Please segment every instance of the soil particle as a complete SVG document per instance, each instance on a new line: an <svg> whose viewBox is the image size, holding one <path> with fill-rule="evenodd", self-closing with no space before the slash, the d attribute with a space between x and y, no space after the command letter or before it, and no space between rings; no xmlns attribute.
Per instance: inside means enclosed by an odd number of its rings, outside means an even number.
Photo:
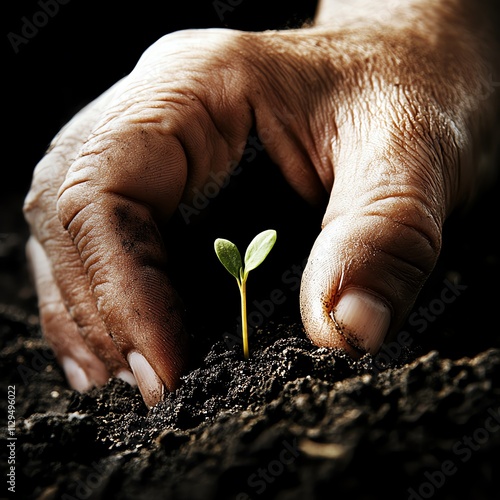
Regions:
<svg viewBox="0 0 500 500"><path fill-rule="evenodd" d="M443 462L452 461L452 473L438 491L450 499L461 493L466 498L483 498L500 486L497 476L491 473L498 462L499 433L486 430L487 419L500 421L500 349L490 349L474 357L455 360L444 359L434 350L398 366L377 371L369 354L357 362L337 352L313 346L305 336L300 325L270 324L254 333L252 358L244 361L238 345L230 351L223 340L214 343L199 367L184 375L180 388L148 412L137 391L120 380L111 380L105 387L81 394L68 390L60 371L43 344L36 327L27 328L28 320L17 311L3 309L1 323L6 344L1 354L4 366L10 364L11 383L18 388L17 429L19 461L18 486L22 498L174 498L187 499L280 498L332 498L323 492L338 491L355 498L385 498L389 493L405 499L430 479L425 475L434 473L437 482ZM36 358L47 360L35 379L23 384L23 376L15 367Z"/></svg>
<svg viewBox="0 0 500 500"><path fill-rule="evenodd" d="M6 488L8 386L15 386L15 497L28 500L147 499L205 500L426 499L497 500L500 489L500 339L497 317L500 249L495 233L500 184L494 182L471 208L450 218L445 227L441 257L402 329L406 345L391 343L380 358L366 355L356 362L335 351L314 347L305 336L297 316L300 275L313 242L321 228L324 210L308 208L283 180L280 172L265 156L254 128L240 166L216 198L205 197L203 209L190 204L169 221L172 238L163 238L168 256L168 273L186 304L186 318L196 351L179 388L148 412L138 390L117 379L82 395L71 390L41 333L24 248L28 236L21 209L34 167L64 120L135 66L141 51L167 32L194 26L207 27L218 20L213 3L170 2L171 16L158 15L158 2L132 9L73 1L33 39L10 53L12 68L7 103L11 137L7 142L17 167L7 164L0 209L0 378L3 395L0 399L0 448L1 498L14 498ZM276 228L279 240L263 266L250 278L249 295L253 319L249 361L243 360L241 345L234 341L239 303L235 284L215 260L213 240L225 236L243 249L253 235L266 228ZM241 6L228 10L218 26L254 31L300 27L314 16L315 2L286 2L274 9L260 2L224 2ZM158 234L127 212L112 216L111 227L131 259L138 258ZM45 2L10 2L10 27L16 32L24 18L38 17ZM89 79L82 72L89 54L95 63ZM105 50L117 40L121 50L112 50L113 65Z"/></svg>
<svg viewBox="0 0 500 500"><path fill-rule="evenodd" d="M176 392L167 394L164 401L148 411L137 389L120 380L110 380L104 387L81 394L69 389L54 356L41 336L34 294L28 279L23 249L26 233L13 231L0 238L0 276L3 286L0 304L0 357L2 386L16 385L16 494L22 499L157 499L203 500L248 499L307 500L332 498L367 499L473 498L483 500L496 499L500 486L500 335L494 325L495 296L485 292L487 281L498 281L498 250L489 239L484 246L467 244L486 234L481 214L491 214L496 197L486 198L472 214L449 223L442 256L412 313L415 321L404 326L403 343L388 345L382 357L366 355L356 361L337 351L312 345L296 316L287 314L297 306L296 293L278 279L296 262L303 262L304 248L275 249L274 271L250 290L259 305L270 296L269 290L279 288L287 299L251 329L249 360L244 361L240 345L228 332L237 333L233 324L208 320L238 311L224 293L194 289L193 298L186 297L186 312L197 332L192 338L196 353ZM202 263L209 289L220 282L219 266ZM451 282L463 284L453 289L455 299L443 309L438 301ZM6 464L7 436L2 425L2 473ZM293 241L298 222L289 231L281 226L282 240ZM196 280L185 274L183 294ZM200 276L200 269L193 265L193 276ZM227 234L215 227L216 236ZM213 297L212 301L200 301L200 297ZM6 412L7 397L0 404Z"/></svg>

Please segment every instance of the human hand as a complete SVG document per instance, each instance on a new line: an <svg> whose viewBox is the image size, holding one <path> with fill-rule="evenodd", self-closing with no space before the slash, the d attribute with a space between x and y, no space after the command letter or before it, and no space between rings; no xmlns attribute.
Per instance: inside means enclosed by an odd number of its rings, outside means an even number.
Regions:
<svg viewBox="0 0 500 500"><path fill-rule="evenodd" d="M104 383L113 375L137 384L148 407L160 400L164 391L175 388L186 362L187 346L179 299L165 272L166 245L159 234L181 202L188 203L213 175L225 175L240 158L251 127L255 125L271 158L278 164L287 180L306 200L315 203L329 195L323 228L314 245L302 281L301 308L305 329L315 344L343 348L355 357L364 351L375 353L386 336L394 332L402 322L438 258L443 221L454 208L473 195L488 171L478 168L477 159L493 144L497 94L485 99L483 88L493 42L437 12L426 16L420 31L413 26L415 18L402 16L400 23L377 21L321 18L315 27L280 32L246 33L228 30L184 31L164 36L146 52L130 74L75 116L54 140L49 151L35 169L32 186L24 210L32 232L28 249L38 294L42 329L65 371L70 385L79 391Z"/></svg>

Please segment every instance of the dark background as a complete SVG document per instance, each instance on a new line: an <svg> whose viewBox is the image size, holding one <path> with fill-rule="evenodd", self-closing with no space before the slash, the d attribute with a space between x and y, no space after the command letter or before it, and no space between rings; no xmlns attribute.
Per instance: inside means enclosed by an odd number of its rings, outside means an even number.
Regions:
<svg viewBox="0 0 500 500"><path fill-rule="evenodd" d="M43 0L9 1L3 8L4 79L7 85L4 95L6 135L4 142L3 180L0 184L0 236L17 234L24 238L27 233L21 210L22 200L29 187L32 171L56 133L75 112L129 72L145 49L166 33L187 28L224 27L245 30L259 30L300 26L314 15L316 3L296 0L270 2L263 0L241 0L237 6L237 0L222 0L230 8L220 17L212 0L193 2L157 2L146 0L140 2L73 0L58 6L58 10L16 53L7 36L10 32L21 36L24 25L42 11ZM468 329L478 351L490 345L490 331L495 328L499 275L499 246L495 235L498 231L498 183L494 183L467 213L454 214L445 227L442 254L428 285L419 298L421 304L426 305L439 294L447 277L458 274L460 282L467 284L468 307L450 307L433 326L446 334L441 337L434 336L430 329L422 338L423 344L443 348L447 354L457 356L465 354L467 345L454 342L457 330ZM278 244L260 272L260 278L271 276L280 286L282 273L302 261L315 233L319 231L317 218L306 229L302 218L292 219L305 208L281 184L276 195L271 184L246 191L246 197L241 198L238 186L249 183L243 174L229 184L233 194L226 195L226 200L239 203L236 217L244 217L249 229L238 243L244 244L258 229L277 228L279 236ZM3 259L0 251L0 302L10 302L12 260ZM218 280L223 280L227 277L214 259L212 248L198 250L213 266ZM215 226L206 239L209 247L214 237L231 237L217 232ZM267 167L264 160L252 162L248 171ZM229 295L235 302L237 311L237 292L230 288ZM259 297L256 277L252 284L255 297ZM296 306L296 294L289 303ZM14 241L12 248L17 252L18 244ZM263 283L268 293L270 283ZM188 233L187 244L193 246Z"/></svg>
<svg viewBox="0 0 500 500"><path fill-rule="evenodd" d="M270 9L269 2L261 0L222 0L217 3L212 0L175 2L144 0L140 2L64 0L64 6L53 0L25 0L7 3L3 19L3 46L6 65L5 77L7 88L4 97L7 136L5 140L4 180L0 184L0 237L4 239L0 256L0 302L16 302L24 306L31 305L35 299L32 291L17 291L25 277L12 278L12 255L4 255L15 252L18 259L24 259L19 238L26 239L29 233L21 211L23 199L29 188L34 167L44 154L50 142L60 129L77 111L131 71L145 49L164 35L178 30L197 28L228 28L252 31L300 26L314 15L316 1L275 1ZM288 195L293 203L298 201L283 184L284 193L276 196L269 182L265 194L259 183L259 171L270 167L264 153L245 174L230 183L229 193L220 197L229 204L239 203L232 213L239 220L247 216L246 223L239 223L239 227L250 226L238 244L243 245L266 224L279 230ZM235 230L221 234L216 224L209 227L209 234L202 235L206 243L196 257L203 254L216 277L226 278L223 269L218 267L212 248L214 237L229 237ZM279 281L282 272L291 265L303 261L303 252L293 256L284 245L275 252L275 263L279 258L279 252L286 254L290 260L278 268L274 278ZM183 237L184 246L176 249L181 256L187 248L193 252L200 235L185 226ZM223 205L219 210L211 206L215 212L214 220L222 221L229 212ZM242 198L239 194L242 183L246 187L247 198ZM233 298L237 308L237 295L232 289L228 296ZM25 37L25 41L16 45L17 36ZM193 281L182 276L188 288ZM53 15L44 15L44 4ZM273 211L276 220L266 216Z"/></svg>
<svg viewBox="0 0 500 500"><path fill-rule="evenodd" d="M58 12L45 23L32 38L19 45L16 53L8 36L9 32L21 36L25 20L44 19L36 14L42 11L43 0L9 1L4 7L3 45L6 68L4 77L8 86L3 98L7 108L5 124L8 135L4 145L9 154L4 169L14 177L13 181L1 183L2 194L18 190L25 191L29 185L32 169L43 154L50 141L64 123L82 106L94 98L131 70L144 50L162 36L176 30L191 28L225 27L244 30L257 30L295 26L314 14L315 2L293 1L275 1L271 10L268 1L259 0L224 0L220 1L231 8L223 13L216 11L213 0L176 2L144 0L137 2L82 0L65 0L65 5L57 4ZM56 0L47 0L54 10Z"/></svg>
<svg viewBox="0 0 500 500"><path fill-rule="evenodd" d="M21 429L23 469L19 468L19 486L30 491L72 493L67 487L90 476L86 461L115 464L108 491L116 486L124 497L150 497L145 486L156 487L148 479L161 476L166 456L142 453L146 466L131 459L122 466L120 450L136 450L135 435L126 433L135 427L141 431L137 442L144 443L158 431L158 420L135 415L132 404L144 411L137 394L124 393L118 398L110 397L117 383L88 397L71 394L57 368L46 361L28 385L15 378L20 366L33 366L34 354L51 356L39 339L34 318L17 315L2 306L34 297L18 293L18 282L24 280L21 243L27 232L21 214L21 204L30 182L32 170L61 126L82 106L129 72L145 49L165 33L184 28L225 27L250 30L296 26L314 14L314 2L288 1L269 1L243 0L220 20L212 2L134 2L70 0L16 54L6 36L11 32L20 34L24 16L30 20L42 9L38 1L10 1L3 6L5 104L4 176L0 186L0 335L3 348L0 352L3 387L18 382L18 416L30 423ZM174 470L179 471L193 458L191 473L181 477L181 482L208 496L212 490L198 480L205 464L211 475L220 475L221 489L239 480L243 488L248 475L277 457L280 450L267 444L273 436L274 419L283 418L276 439L277 447L293 426L299 436L323 420L318 442L357 442L354 457L348 465L315 458L297 463L300 474L282 477L276 484L285 485L288 479L309 478L304 485L316 484L344 498L388 498L400 477L405 495L408 486L417 487L424 479L423 471L437 470L445 459L452 457L451 446L484 425L485 409L498 402L498 367L493 356L485 368L475 359L448 368L448 358L470 357L500 345L497 313L499 273L498 212L499 186L496 182L467 213L456 213L445 225L442 256L413 310L428 306L439 297L448 278L466 285L468 289L421 333L407 329L425 354L436 348L440 354L436 362L420 362L403 380L375 390L370 381L333 388L326 413L323 399L327 385L314 377L311 388L283 390L296 350L278 349L283 363L259 384L254 377L242 382L240 363L224 368L227 378L219 387L207 376L216 397L202 387L192 397L201 412L205 401L220 401L226 415L214 430L196 436L195 424L185 426L185 436L197 437L192 448L186 445ZM258 212L257 220L271 206L265 223L278 229L279 242L255 277L273 279L283 288L282 273L298 262L317 227L312 225L305 236L304 221L292 218L304 206L277 181L280 190L274 198L271 183L254 192L248 188L241 197L233 189L256 179L242 175L230 183L231 190L212 206L216 215L222 213L223 198L258 211L244 214L246 224ZM453 489L448 498L490 498L496 497L467 493L497 485L498 439L498 433L445 485ZM255 418L249 422L249 412L241 412L252 386L273 397L282 392L285 396L269 409L255 410ZM236 288L211 251L196 250L213 264L213 271L236 298ZM159 428L174 428L191 414L164 405L165 420ZM163 444L168 459L175 456L184 434L168 433ZM257 279L251 282L252 298L265 299L273 287L263 280L265 292L259 295ZM107 447L116 436L125 436L126 448ZM217 325L209 346L219 339L227 326ZM264 159L253 162L248 171L268 167ZM67 417L80 409L90 418L82 420ZM372 410L383 402L391 406L387 413ZM225 403L232 405L234 420L228 420ZM232 324L238 308L231 307L228 317ZM241 427L235 424L240 414L246 415ZM57 401L51 397L52 389L62 394ZM342 426L345 416L351 414L352 423ZM168 481L177 481L167 466ZM304 410L304 400L317 405ZM186 286L199 283L191 275ZM173 407L183 409L181 396ZM250 447L252 461L244 468ZM271 319L279 323L283 315L275 314ZM211 292L209 299L217 301L218 293ZM294 498L307 498L301 489ZM259 364L255 373L267 375ZM163 495L166 487L158 482L158 489ZM342 492L363 491L360 496ZM297 304L289 294L287 304ZM455 384L454 391L440 390ZM261 451L269 445L270 456ZM292 369L291 378L300 376ZM195 310L197 320L204 316Z"/></svg>

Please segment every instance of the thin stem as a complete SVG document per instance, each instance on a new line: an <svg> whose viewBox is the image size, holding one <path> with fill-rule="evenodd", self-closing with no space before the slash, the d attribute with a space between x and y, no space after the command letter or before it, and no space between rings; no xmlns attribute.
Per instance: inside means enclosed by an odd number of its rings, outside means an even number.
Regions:
<svg viewBox="0 0 500 500"><path fill-rule="evenodd" d="M246 293L246 280L243 278L239 284L241 300L242 331L243 347L243 351L245 359L248 359L249 355L248 338L247 316Z"/></svg>

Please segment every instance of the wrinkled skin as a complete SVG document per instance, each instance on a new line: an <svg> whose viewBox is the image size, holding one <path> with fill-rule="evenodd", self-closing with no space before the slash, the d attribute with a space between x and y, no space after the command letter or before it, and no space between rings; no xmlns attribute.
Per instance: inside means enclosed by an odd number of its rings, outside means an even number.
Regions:
<svg viewBox="0 0 500 500"><path fill-rule="evenodd" d="M181 302L164 271L166 254L160 231L181 203L190 203L195 189L201 190L212 174L227 171L240 159L251 127L256 126L270 156L296 191L310 203L325 204L324 220L301 281L301 313L306 331L315 344L344 349L353 356L377 352L385 338L399 329L439 256L443 223L453 210L474 198L494 171L493 155L498 139L499 95L491 84L498 67L498 40L489 31L495 3L454 0L401 2L386 10L375 0L362 2L323 2L314 25L295 30L251 33L220 29L182 31L166 35L145 52L132 72L81 111L61 130L36 168L24 212L31 229L28 252L37 289L42 327L73 388L83 391L116 375L138 386L148 407L174 388L186 366L187 338L180 312Z"/></svg>

